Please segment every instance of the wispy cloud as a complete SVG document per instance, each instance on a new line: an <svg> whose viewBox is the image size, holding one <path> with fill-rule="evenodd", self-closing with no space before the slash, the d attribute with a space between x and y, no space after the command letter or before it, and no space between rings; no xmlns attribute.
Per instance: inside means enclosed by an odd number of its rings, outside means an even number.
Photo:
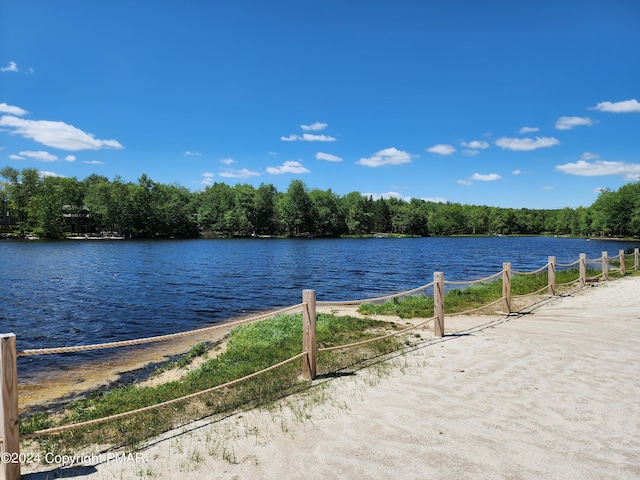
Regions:
<svg viewBox="0 0 640 480"><path fill-rule="evenodd" d="M344 160L340 157L336 156L335 155L321 152L317 152L319 153L316 153L315 158L319 160L323 160L331 162L341 162Z"/></svg>
<svg viewBox="0 0 640 480"><path fill-rule="evenodd" d="M409 163L411 162L412 155L407 152L399 150L393 147L384 149L377 152L369 158L361 158L356 164L374 168L386 165L397 165Z"/></svg>
<svg viewBox="0 0 640 480"><path fill-rule="evenodd" d="M316 122L310 125L301 125L302 130L307 131L320 131L325 129L328 125L329 124L318 122Z"/></svg>
<svg viewBox="0 0 640 480"><path fill-rule="evenodd" d="M5 72L18 72L19 70L16 63L12 61L10 61L8 66L4 67L0 67L0 71Z"/></svg>
<svg viewBox="0 0 640 480"><path fill-rule="evenodd" d="M202 174L202 178L200 182L200 185L209 186L213 184L214 182L214 177L215 177L214 173L209 172L205 172Z"/></svg>
<svg viewBox="0 0 640 480"><path fill-rule="evenodd" d="M441 155L446 156L451 154L455 152L456 150L452 145L444 144L438 144L426 149L427 152Z"/></svg>
<svg viewBox="0 0 640 480"><path fill-rule="evenodd" d="M266 171L270 174L275 175L290 173L297 174L311 173L309 172L311 171L304 167L301 162L297 161L285 161L283 165L278 166L274 167L267 167Z"/></svg>
<svg viewBox="0 0 640 480"><path fill-rule="evenodd" d="M219 174L220 177L229 178L244 178L242 179L253 177L260 176L260 173L243 168L244 169L233 170L235 169L223 169Z"/></svg>
<svg viewBox="0 0 640 480"><path fill-rule="evenodd" d="M620 175L626 180L634 181L640 179L640 164L621 162L600 160L588 161L582 159L575 162L556 166L555 170L560 171L567 174L579 176L601 176Z"/></svg>
<svg viewBox="0 0 640 480"><path fill-rule="evenodd" d="M203 155L199 152L195 152L187 151L182 155L186 157L191 156L201 156Z"/></svg>
<svg viewBox="0 0 640 480"><path fill-rule="evenodd" d="M83 161L83 163L91 165L102 165L105 163L97 160L86 160L88 161Z"/></svg>
<svg viewBox="0 0 640 480"><path fill-rule="evenodd" d="M449 200L443 197L423 197L420 199L426 202L439 203L445 203Z"/></svg>
<svg viewBox="0 0 640 480"><path fill-rule="evenodd" d="M535 140L527 137L523 138L515 138L503 137L496 140L495 144L505 150L520 151L530 151L542 148L552 147L561 143L554 137L536 137Z"/></svg>
<svg viewBox="0 0 640 480"><path fill-rule="evenodd" d="M292 134L286 137L282 136L280 139L283 141L304 141L313 142L317 141L322 142L332 142L337 140L331 136L324 135L308 134L306 133L302 135L298 135Z"/></svg>
<svg viewBox="0 0 640 480"><path fill-rule="evenodd" d="M220 161L222 164L229 165L236 163L236 161L234 159L230 158L225 158Z"/></svg>
<svg viewBox="0 0 640 480"><path fill-rule="evenodd" d="M122 149L123 147L117 140L106 140L96 139L93 134L87 133L73 126L60 121L32 120L27 120L11 115L5 115L0 118L0 127L6 127L12 129L12 133L31 139L46 146L70 151L87 150L98 150L103 148Z"/></svg>
<svg viewBox="0 0 640 480"><path fill-rule="evenodd" d="M540 190L548 191L553 190L556 188L553 186L544 186L540 188L542 189Z"/></svg>
<svg viewBox="0 0 640 480"><path fill-rule="evenodd" d="M67 178L63 175L61 175L54 172L46 171L39 171L38 173L39 177L43 178L50 177L63 178Z"/></svg>
<svg viewBox="0 0 640 480"><path fill-rule="evenodd" d="M456 182L459 184L469 186L473 185L473 181L480 181L485 182L498 180L502 178L499 174L495 173L485 174L475 173L465 179L461 179Z"/></svg>
<svg viewBox="0 0 640 480"><path fill-rule="evenodd" d="M481 141L475 140L474 141L468 142L461 142L460 145L464 147L470 148L476 150L482 149L486 149L490 147L489 143L485 141Z"/></svg>
<svg viewBox="0 0 640 480"><path fill-rule="evenodd" d="M76 160L76 156L72 155L67 155L64 159L65 161L70 162L75 162Z"/></svg>
<svg viewBox="0 0 640 480"><path fill-rule="evenodd" d="M527 126L520 128L519 133L523 134L530 133L534 133L539 131L540 129L537 127L530 127Z"/></svg>
<svg viewBox="0 0 640 480"><path fill-rule="evenodd" d="M555 128L559 130L569 130L574 128L578 126L590 126L594 124L594 122L591 118L587 117L569 116L562 116L557 120L555 124Z"/></svg>
<svg viewBox="0 0 640 480"><path fill-rule="evenodd" d="M470 180L475 181L494 181L498 180L502 178L499 174L496 173L484 174L475 173L469 177Z"/></svg>
<svg viewBox="0 0 640 480"><path fill-rule="evenodd" d="M22 157L30 158L37 161L52 162L58 160L58 157L47 152L43 151L20 151L19 154Z"/></svg>
<svg viewBox="0 0 640 480"><path fill-rule="evenodd" d="M621 113L636 113L640 112L640 103L635 99L631 99L624 101L617 102L613 102L607 101L598 103L595 107L591 107L591 109L600 111L604 112Z"/></svg>
<svg viewBox="0 0 640 480"><path fill-rule="evenodd" d="M19 116L23 116L29 113L25 110L21 108L16 106L12 106L5 103L0 103L0 113L6 113L12 115Z"/></svg>

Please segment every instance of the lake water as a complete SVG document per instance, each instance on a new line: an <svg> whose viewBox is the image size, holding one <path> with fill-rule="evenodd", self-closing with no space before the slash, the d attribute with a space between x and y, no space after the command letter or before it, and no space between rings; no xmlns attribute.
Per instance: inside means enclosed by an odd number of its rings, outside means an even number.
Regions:
<svg viewBox="0 0 640 480"><path fill-rule="evenodd" d="M287 239L124 241L0 241L0 255L2 267L0 332L17 334L18 349L79 345L115 341L185 331L247 314L300 303L302 289L316 289L318 301L330 301L368 298L411 289L432 282L434 271L443 271L447 280L472 280L501 271L502 261L511 261L514 270L533 270L545 265L548 255L555 255L561 264L576 261L581 252L595 259L605 250L613 257L621 249L639 247L639 243L539 237L462 237L455 238L355 239ZM65 355L19 358L19 375L24 378L43 369L55 369L68 362ZM83 355L93 358L109 354L102 351Z"/></svg>

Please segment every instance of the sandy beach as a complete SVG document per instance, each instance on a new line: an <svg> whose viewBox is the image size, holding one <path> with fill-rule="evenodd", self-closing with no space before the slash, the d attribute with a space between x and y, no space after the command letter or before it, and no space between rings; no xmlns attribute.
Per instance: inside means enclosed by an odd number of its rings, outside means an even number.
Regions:
<svg viewBox="0 0 640 480"><path fill-rule="evenodd" d="M522 316L474 316L446 318L447 336L439 340L422 330L423 341L408 351L385 362L357 371L355 375L316 380L314 388L265 408L241 412L225 418L192 423L152 441L132 456L116 458L101 455L79 467L55 470L53 465L23 466L23 478L31 480L48 478L129 479L351 479L484 479L489 478L534 479L640 479L640 276L602 283L569 296L555 298Z"/></svg>

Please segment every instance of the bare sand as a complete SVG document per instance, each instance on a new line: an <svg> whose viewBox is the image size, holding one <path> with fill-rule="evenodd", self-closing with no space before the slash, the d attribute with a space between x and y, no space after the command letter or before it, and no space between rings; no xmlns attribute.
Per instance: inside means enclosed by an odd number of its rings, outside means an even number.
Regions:
<svg viewBox="0 0 640 480"><path fill-rule="evenodd" d="M602 283L569 296L557 298L519 316L475 316L446 318L447 336L439 340L422 330L422 341L406 353L348 376L316 380L313 389L287 398L267 408L241 412L225 418L196 422L153 440L133 456L117 459L101 456L79 468L55 469L53 465L23 466L24 479L64 478L113 479L298 479L475 479L498 478L521 479L640 479L640 276Z"/></svg>

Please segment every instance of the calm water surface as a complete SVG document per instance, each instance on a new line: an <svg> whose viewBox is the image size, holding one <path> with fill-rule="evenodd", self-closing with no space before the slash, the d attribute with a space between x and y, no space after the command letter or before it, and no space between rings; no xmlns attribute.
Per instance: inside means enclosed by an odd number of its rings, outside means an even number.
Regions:
<svg viewBox="0 0 640 480"><path fill-rule="evenodd" d="M367 298L410 289L431 282L435 271L443 271L448 280L470 280L499 272L503 261L510 261L515 270L534 270L545 264L549 255L555 255L560 263L574 262L582 252L595 259L604 251L616 256L619 249L638 247L638 243L533 237L483 237L478 238L344 239L271 240L265 239L227 240L109 241L0 241L2 272L0 331L17 334L19 349L90 344L180 332L251 313L300 303L302 289L315 289L319 300L329 301ZM21 375L57 365L60 355L19 360ZM105 355L100 352L85 355Z"/></svg>

